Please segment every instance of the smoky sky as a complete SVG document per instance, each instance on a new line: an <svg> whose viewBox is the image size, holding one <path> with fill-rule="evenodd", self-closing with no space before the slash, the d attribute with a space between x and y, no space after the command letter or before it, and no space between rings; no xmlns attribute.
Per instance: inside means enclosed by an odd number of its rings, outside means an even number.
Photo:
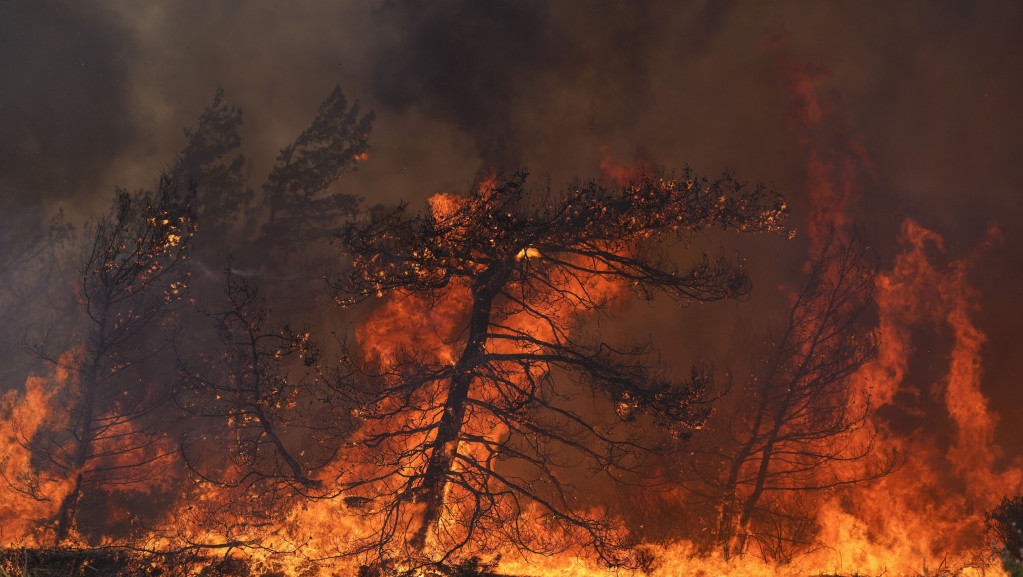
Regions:
<svg viewBox="0 0 1023 577"><path fill-rule="evenodd" d="M381 34L379 46L373 51L370 63L372 92L382 105L401 110L417 106L473 135L483 157L502 162L514 161L514 128L507 113L524 95L525 89L541 68L555 67L569 48L564 39L556 36L542 2L478 2L462 0L453 2L426 3L402 1L386 2L373 13L373 22Z"/></svg>
<svg viewBox="0 0 1023 577"><path fill-rule="evenodd" d="M849 208L885 262L892 261L899 222L910 217L945 237L948 258L975 258L972 278L980 294L976 318L985 333L985 390L1003 410L1003 424L1023 418L1023 395L1013 383L1023 370L1023 345L1017 334L1023 313L1018 287L1022 286L1023 148L1021 5L1016 2L847 2L668 1L596 2L487 1L271 2L106 2L6 2L0 7L2 162L0 166L1 206L51 212L62 206L77 220L106 205L114 186L149 187L185 142L182 135L221 86L229 102L244 110L243 147L258 185L277 151L300 132L334 84L377 113L370 158L341 185L370 202L422 201L436 191L465 191L481 169L527 169L558 187L573 178L595 176L604 152L626 162L641 160L670 170L688 164L707 175L733 170L744 180L766 182L790 199L796 210L794 228L803 227L808 150L859 155ZM739 243L752 261L756 298L779 301L777 286L792 282L805 255L805 245L774 240ZM701 347L699 332L737 333L743 328L714 326L714 313L699 311L687 321L703 328L678 328L684 322L636 308L633 322L680 347ZM815 91L829 116L810 130L796 121L785 65L794 61L820 70ZM997 243L986 236L993 224L1002 232Z"/></svg>
<svg viewBox="0 0 1023 577"><path fill-rule="evenodd" d="M380 32L368 59L371 95L384 106L399 110L416 108L451 123L471 136L483 161L500 168L517 168L530 144L530 131L523 131L523 116L530 108L551 106L545 91L585 89L586 106L592 109L584 121L590 131L609 134L615 127L637 123L649 104L651 56L657 49L657 38L667 33L660 17L668 5L643 0L626 6L608 2L595 2L582 9L544 2L475 2L467 0L425 3L397 0L384 3L373 11L373 27ZM717 29L728 3L723 2L706 5L693 13L691 22L678 32L689 37L686 44L694 50Z"/></svg>
<svg viewBox="0 0 1023 577"><path fill-rule="evenodd" d="M90 194L105 164L125 151L136 129L125 116L126 103L127 62L132 41L129 30L120 24L116 15L103 10L85 9L78 3L55 0L45 0L38 2L4 2L0 8L0 66L3 88L0 92L0 121L4 135L0 148L3 164L0 179L3 190L3 206L10 210L17 206L32 205L38 198L65 199L77 194Z"/></svg>

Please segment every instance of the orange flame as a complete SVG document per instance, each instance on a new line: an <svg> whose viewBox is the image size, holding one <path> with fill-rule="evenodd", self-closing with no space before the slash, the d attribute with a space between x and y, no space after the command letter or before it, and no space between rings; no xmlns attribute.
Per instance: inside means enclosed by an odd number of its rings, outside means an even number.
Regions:
<svg viewBox="0 0 1023 577"><path fill-rule="evenodd" d="M53 404L55 394L68 383L70 376L66 367L73 356L71 351L63 355L53 373L44 377L31 375L26 381L24 394L12 389L0 399L0 472L4 473L0 485L0 546L21 546L40 543L44 538L41 521L55 516L62 497L71 489L71 479L53 479L36 473L31 466L31 453L27 447L35 434L54 413Z"/></svg>
<svg viewBox="0 0 1023 577"><path fill-rule="evenodd" d="M1023 463L1007 460L994 441L998 417L982 389L984 333L973 323L980 295L969 283L969 259L950 259L940 235L907 218L899 235L901 252L876 280L878 359L855 375L853 402L870 409L869 427L861 433L873 439L879 451L894 451L905 458L903 467L885 478L829 496L813 513L818 527L816 546L782 566L749 554L728 559L685 541L638 545L651 561L644 574L652 576L701 575L755 576L816 574L821 572L904 575L931 574L945 569L963 575L1001 574L1000 568L982 565L988 545L983 542L983 515L1007 493L1023 489ZM362 559L332 560L378 527L357 497L331 485L335 497L292 502L263 526L241 523L224 510L225 503L254 497L240 496L228 488L194 478L162 530L149 536L148 547L233 543L259 566L293 575L310 574L304 560L314 560L335 572ZM8 482L0 482L0 545L40 543L40 519L52 518L71 480L33 477L28 441L55 414L55 394L75 384L65 369L51 375L29 378L22 393L10 391L0 399L0 468ZM438 294L390 294L355 330L364 363L385 369L411 354L436 365L454 363L459 355L459 338L470 310L469 288L455 281ZM869 163L861 147L838 130L830 133L842 146L829 150L807 135L803 143L807 154L806 183L811 203L807 228L812 250L820 247L830 229L844 235L854 221L849 212ZM552 558L506 550L497 570L503 574L585 576L608 574L583 551L571 550ZM799 126L810 133L833 121L817 93L826 70L803 64L788 64L785 72ZM373 459L359 443L379 425L366 423L322 480L373 477ZM622 298L625 287L594 274L550 279L588 300L606 302ZM650 173L647 164L627 165L614 160L604 147L599 165L604 179L624 187ZM537 304L543 316L580 322L586 320L587 303L563 299ZM506 329L552 341L552 327L520 312L502 321ZM481 439L500 440L508 433L500 421L471 413L465 430ZM439 221L454 217L465 199L455 194L436 194L428 200L431 217ZM491 383L473 393L485 400L516 395L513 386ZM947 355L929 355L919 344L924 335L946 337ZM922 359L941 366L932 383L912 373ZM442 407L444 391L441 385L424 392L424 407ZM525 247L515 257L520 267L545 257L537 248ZM484 197L496 187L493 173L482 176L477 186ZM502 339L494 345L500 353L515 353L525 345ZM152 484L137 489L150 490L177 480L168 475L154 475ZM424 409L409 419L434 420L438 409ZM543 526L540 512L527 509L525 522ZM511 385L519 385L538 374L511 376ZM992 227L986 243L999 243L1000 231ZM58 366L73 365L73 353L67 353ZM609 513L596 505L589 514L598 517ZM483 448L462 447L461 451L483 455ZM403 442L429 442L426 433ZM424 466L420 461L402 464L410 470ZM284 561L273 552L289 552L291 561ZM453 519L440 519L454 533Z"/></svg>
<svg viewBox="0 0 1023 577"><path fill-rule="evenodd" d="M981 389L981 349L986 337L971 321L980 295L968 284L969 261L945 258L942 237L907 218L898 237L902 248L891 269L876 278L879 348L877 361L861 370L853 383L859 403L871 407L871 425L863 435L876 434L877 451L894 451L905 459L904 466L889 476L828 500L816 514L824 549L807 557L814 567L871 573L919 574L941 567L981 575L990 544L984 542L984 514L1007 493L1020 490L1023 472L1020 463L998 466L1002 451L994 444L995 415ZM839 129L818 95L820 81L826 77L826 68L788 61L785 71L797 122L804 132L803 146L808 155L806 181L811 205L807 228L812 250L831 231L845 236L854 222L849 212L863 178L870 173L870 162L861 146ZM951 335L945 375L933 383L917 383L910 366L924 355L933 363L933 354L918 350L916 344L923 334ZM943 404L943 414L934 403L922 402L920 407L906 407L906 401L932 392ZM810 136L826 126L830 126L831 149ZM939 421L950 420L955 435L941 435ZM919 423L912 431L898 421L908 417ZM1000 573L1001 567L988 567L986 571Z"/></svg>
<svg viewBox="0 0 1023 577"><path fill-rule="evenodd" d="M875 565L908 572L923 559L944 559L959 567L976 562L988 550L983 538L984 515L1006 494L1023 488L1023 470L1018 463L999 467L1000 450L994 443L994 429L997 419L981 389L980 349L985 338L969 317L976 308L977 293L967 282L968 262L958 259L943 266L934 262L944 251L941 237L909 219L903 224L900 240L906 250L897 257L892 270L877 279L881 342L878 361L859 378L860 395L873 394L874 423L882 444L905 455L906 466L881 482L858 489L850 500L855 506L833 506L859 518L855 521L873 537L860 547L880 548ZM880 416L887 407L899 408L899 394L911 391L909 363L918 352L913 347L914 330L951 331L952 340L945 376L938 383L930 383L930 390L943 388L944 416L954 425L955 434L945 450L940 447L940 436L924 428L907 435L896 433L897 424ZM937 422L943 415L926 413L920 415Z"/></svg>
<svg viewBox="0 0 1023 577"><path fill-rule="evenodd" d="M651 173L651 168L646 162L640 162L633 164L629 164L623 163L611 155L610 147L602 146L599 151L601 154L599 165L600 174L604 180L622 186L627 186L636 182Z"/></svg>

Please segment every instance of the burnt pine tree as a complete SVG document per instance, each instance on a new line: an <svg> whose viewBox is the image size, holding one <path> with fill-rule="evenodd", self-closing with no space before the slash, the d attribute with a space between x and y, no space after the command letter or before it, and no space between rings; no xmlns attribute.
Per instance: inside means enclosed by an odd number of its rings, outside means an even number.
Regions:
<svg viewBox="0 0 1023 577"><path fill-rule="evenodd" d="M745 386L736 390L738 409L722 412L690 443L690 489L708 503L716 518L703 520L712 527L713 540L726 556L742 554L753 540L762 556L783 560L808 543L815 531L812 522L813 500L823 493L888 474L895 463L890 457L873 454L873 439L866 421L870 411L866 399L855 399L848 380L876 355L876 340L871 323L876 268L861 239L838 240L832 235L811 263L803 287L796 296L783 330L776 335Z"/></svg>
<svg viewBox="0 0 1023 577"><path fill-rule="evenodd" d="M263 188L261 204L253 205L254 191L247 185L249 174L245 158L240 152L242 111L226 103L222 89L218 89L211 104L202 112L194 129L185 131L187 144L167 172L167 178L180 189L195 188L194 207L202 234L197 237L196 251L207 259L223 258L230 251L238 251L243 247L231 245L232 239L255 237L262 251L272 249L285 254L330 237L340 219L355 213L359 199L352 195L330 190L331 186L345 174L357 170L357 162L366 158L369 151L368 139L374 113L362 113L358 102L350 104L339 87L335 87L320 105L312 122L296 139L281 150Z"/></svg>
<svg viewBox="0 0 1023 577"><path fill-rule="evenodd" d="M186 145L166 173L169 181L179 190L194 190L193 208L201 234L197 235L193 249L197 257L206 260L223 260L231 247L231 241L241 235L236 234L248 212L254 193L247 185L248 175L245 157L239 152L241 144L240 129L242 121L242 110L226 104L223 90L218 88L212 102L200 115L195 128L185 130Z"/></svg>
<svg viewBox="0 0 1023 577"><path fill-rule="evenodd" d="M200 476L219 484L248 484L268 480L285 480L309 487L319 484L308 476L311 466L300 463L297 449L288 447L285 431L290 427L304 427L303 419L292 414L300 394L312 388L304 379L289 374L288 366L293 360L301 367L309 367L317 362L318 353L307 333L297 332L286 325L278 329L266 327L270 309L252 284L228 270L225 289L229 307L224 312L208 313L222 342L218 356L200 352L195 366L183 365L178 368L183 382L180 401L186 410L199 418L215 421L212 430L221 429L227 446L214 446L217 453L225 448L231 467L207 474L196 467L198 461L185 453L186 459ZM207 437L213 431L207 426L201 428ZM219 477L220 474L234 475L235 479Z"/></svg>
<svg viewBox="0 0 1023 577"><path fill-rule="evenodd" d="M348 502L359 507L378 524L364 547L375 547L380 555L397 552L420 554L435 562L495 550L510 543L531 551L553 552L573 542L588 546L610 565L629 561L614 522L591 509L573 483L574 471L606 481L642 482L644 461L653 447L635 422L652 419L683 437L705 417L703 398L709 377L696 370L688 381L669 380L652 362L647 347L611 346L584 325L587 315L607 313L618 287L648 299L661 292L681 304L742 296L751 286L741 260L701 255L682 266L677 263L697 232L716 229L750 232L781 232L788 211L783 203L759 188L749 189L727 176L713 182L699 178L687 169L677 179L646 174L625 185L610 188L594 182L572 186L561 194L526 192L524 174L483 184L467 196L436 199L431 213L409 214L404 208L380 210L341 229L337 241L351 266L332 283L339 303L346 306L378 295L424 307L453 306L456 326L440 335L451 355L439 355L413 347L378 364L374 378L365 380L358 416L365 422L357 442L366 464L350 486Z"/></svg>
<svg viewBox="0 0 1023 577"><path fill-rule="evenodd" d="M281 150L263 188L266 220L261 229L260 242L265 249L285 252L327 239L336 230L341 220L354 214L358 206L358 198L348 194L331 191L330 186L343 175L356 169L358 161L367 157L369 151L368 136L373 122L373 113L361 113L358 101L350 105L339 87L335 87L327 99L322 102L312 123L295 141Z"/></svg>
<svg viewBox="0 0 1023 577"><path fill-rule="evenodd" d="M292 250L316 236L327 238L337 216L348 213L358 202L353 196L331 193L327 187L365 155L372 114L361 114L336 88L321 106L312 126L282 152L266 186L269 221L254 208L244 156L239 155L241 111L227 104L220 89L194 129L185 131L187 145L162 176L157 193L118 193L113 212L86 230L77 307L85 320L73 358L59 354L69 348L43 343L33 351L51 362L68 364L73 376L62 395L64 411L53 416L33 439L26 441L38 474L69 480L70 488L54 521L58 541L67 541L75 527L83 495L100 508L105 494L124 489L143 475L147 463L178 447L168 439L178 429L156 423L169 413L161 410L171 393L170 386L153 375L168 374L173 361L164 355L175 341L178 324L190 320L177 306L188 288L193 298L210 298L212 282L197 292L188 271L196 256L206 273L239 247L229 244L232 237L256 238L258 247L279 246ZM292 480L312 481L285 467ZM96 526L105 520L90 516Z"/></svg>
<svg viewBox="0 0 1023 577"><path fill-rule="evenodd" d="M43 343L35 351L52 362L66 364L72 376L61 394L63 411L52 416L29 445L35 465L45 474L68 481L68 490L61 501L55 521L55 541L66 542L76 525L79 504L84 495L94 497L105 488L119 488L146 476L145 466L172 453L157 425L155 412L168 398L168 392L144 368L171 341L172 310L185 293L188 277L187 260L194 223L189 194L181 194L163 179L158 192L118 193L111 214L99 220L90 228L83 254L78 287L79 306L85 322L79 345L70 356L56 356Z"/></svg>

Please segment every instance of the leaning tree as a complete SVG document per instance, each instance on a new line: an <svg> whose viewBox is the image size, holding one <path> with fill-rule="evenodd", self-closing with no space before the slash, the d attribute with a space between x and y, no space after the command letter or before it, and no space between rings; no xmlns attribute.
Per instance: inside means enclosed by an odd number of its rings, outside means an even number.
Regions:
<svg viewBox="0 0 1023 577"><path fill-rule="evenodd" d="M427 213L377 209L340 230L337 241L349 264L331 281L338 303L347 306L372 297L389 297L360 333L365 378L358 387L361 430L354 438L353 474L346 503L365 514L372 531L361 545L383 556L400 552L431 561L495 551L512 544L523 550L548 553L570 546L587 547L610 565L628 562L621 533L608 516L586 500L575 481L584 477L621 482L643 482L646 459L654 448L641 427L652 420L684 437L704 419L709 375L694 370L690 379L673 379L653 361L647 346L615 346L604 341L586 317L609 312L619 293L631 292L648 299L662 292L680 304L736 297L751 288L741 259L707 255L689 256L696 233L713 229L758 232L782 232L788 209L779 198L726 177L709 182L686 169L678 177L647 174L615 187L593 182L577 184L560 193L526 190L524 174L487 180L466 197L438 195ZM388 306L404 317L392 326L385 317ZM428 327L416 330L416 318L426 316Z"/></svg>

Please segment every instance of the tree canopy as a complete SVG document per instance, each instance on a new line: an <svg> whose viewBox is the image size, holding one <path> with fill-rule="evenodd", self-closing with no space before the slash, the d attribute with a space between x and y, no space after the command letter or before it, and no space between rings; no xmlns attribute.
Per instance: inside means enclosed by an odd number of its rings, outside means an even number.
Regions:
<svg viewBox="0 0 1023 577"><path fill-rule="evenodd" d="M625 291L647 298L663 292L680 304L740 296L751 288L742 259L703 255L679 265L695 234L712 228L748 232L783 232L787 207L760 187L747 188L728 176L711 182L686 169L678 177L644 174L621 186L584 182L559 193L527 191L525 174L485 180L466 197L443 195L432 198L430 211L415 214L402 207L344 225L336 240L350 266L332 281L336 300L344 307L374 296L387 296L393 306L444 311L449 323L434 323L432 336L402 345L401 331L375 335L393 344L359 343L378 352L364 357L367 378L361 387L360 418L366 422L358 441L368 467L350 489L379 522L367 545L387 550L419 551L441 560L457 552L492 551L505 542L547 553L580 543L595 549L608 564L623 563L621 534L599 510L582 502L565 469L585 465L595 474L620 482L637 482L647 454L655 447L632 422L649 417L685 437L705 416L704 396L710 376L694 369L689 379L672 379L653 363L648 347L609 344L585 325L590 314L605 314ZM596 399L594 408L586 409L578 394Z"/></svg>

